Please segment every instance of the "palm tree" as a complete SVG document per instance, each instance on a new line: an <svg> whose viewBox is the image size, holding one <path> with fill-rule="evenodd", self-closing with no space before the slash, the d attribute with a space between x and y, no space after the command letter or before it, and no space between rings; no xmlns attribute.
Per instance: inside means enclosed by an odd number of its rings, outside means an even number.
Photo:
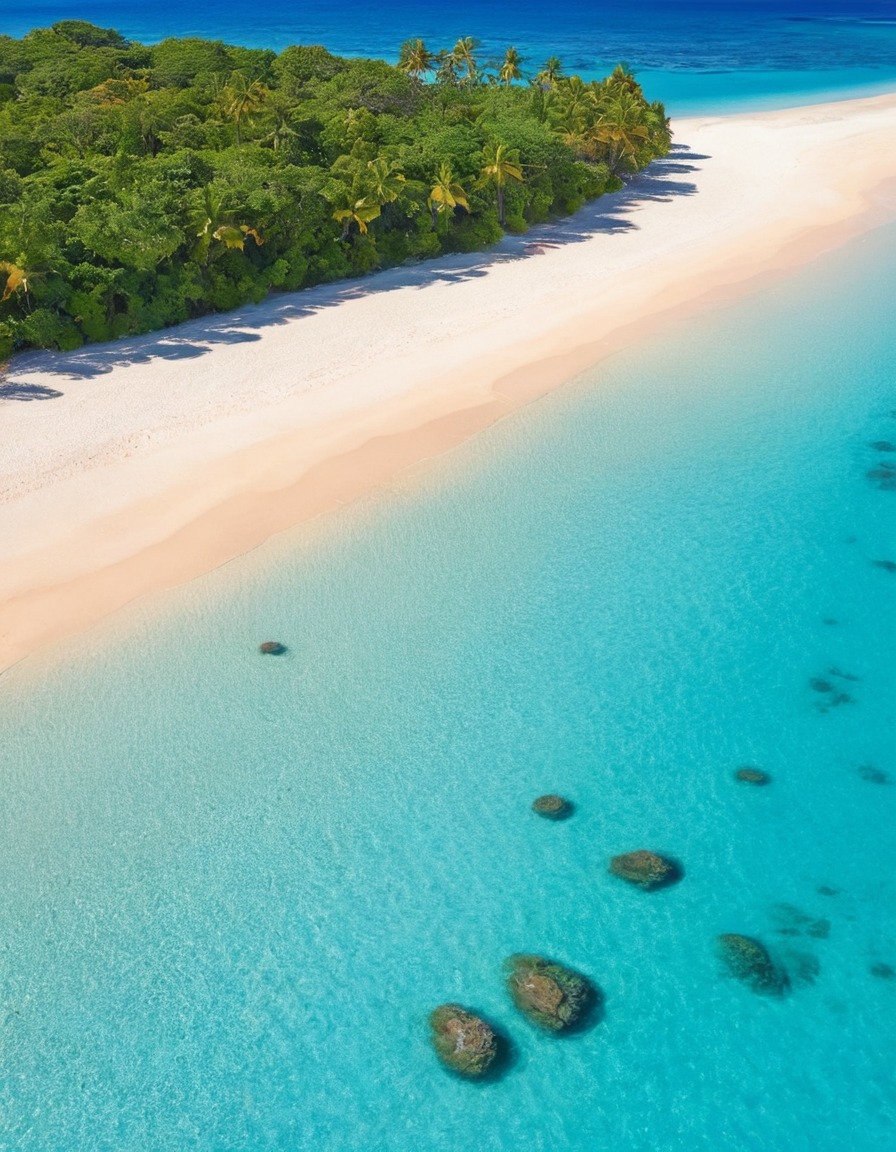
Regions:
<svg viewBox="0 0 896 1152"><path fill-rule="evenodd" d="M401 70L419 80L433 69L436 58L426 47L421 39L407 41L401 45L397 67Z"/></svg>
<svg viewBox="0 0 896 1152"><path fill-rule="evenodd" d="M237 147L241 145L241 124L244 119L250 120L265 101L268 91L258 80L249 81L242 72L234 72L222 93L224 110L227 116L234 121Z"/></svg>
<svg viewBox="0 0 896 1152"><path fill-rule="evenodd" d="M571 111L578 115L584 115L590 109L594 107L596 93L594 87L585 83L579 76L574 76L556 81L556 91L558 106L566 111Z"/></svg>
<svg viewBox="0 0 896 1152"><path fill-rule="evenodd" d="M479 47L479 41L472 37L463 37L458 40L452 50L452 54L455 59L457 67L463 74L463 82L468 85L475 85L479 79L479 67L476 58L476 52Z"/></svg>
<svg viewBox="0 0 896 1152"><path fill-rule="evenodd" d="M224 244L226 248L244 250L244 242L250 235L259 247L265 242L256 229L246 225L237 226L228 224L221 224L212 234L213 238Z"/></svg>
<svg viewBox="0 0 896 1152"><path fill-rule="evenodd" d="M643 104L630 91L621 91L616 98L606 102L599 114L591 133L595 140L607 148L607 164L614 175L625 165L635 166L648 138L649 132Z"/></svg>
<svg viewBox="0 0 896 1152"><path fill-rule="evenodd" d="M368 230L368 224L381 215L381 207L365 196L354 200L346 199L342 206L335 209L332 218L343 225L342 236L343 240L348 238L352 223L356 224L361 234L366 234Z"/></svg>
<svg viewBox="0 0 896 1152"><path fill-rule="evenodd" d="M586 118L584 114L571 105L562 105L551 111L551 122L555 132L567 146L579 153L583 152L585 146Z"/></svg>
<svg viewBox="0 0 896 1152"><path fill-rule="evenodd" d="M634 71L626 63L620 62L614 69L609 78L611 85L625 90L635 96L643 97L643 92L641 86L636 80Z"/></svg>
<svg viewBox="0 0 896 1152"><path fill-rule="evenodd" d="M535 79L536 83L545 89L553 89L557 83L562 77L562 64L559 58L552 55L545 62L542 69L536 74Z"/></svg>
<svg viewBox="0 0 896 1152"><path fill-rule="evenodd" d="M33 274L20 265L3 260L0 264L0 273L6 272L6 281L3 293L0 297L0 302L4 302L11 298L14 294L20 292L25 296L30 292L30 279Z"/></svg>
<svg viewBox="0 0 896 1152"><path fill-rule="evenodd" d="M586 132L596 116L597 98L594 87L585 83L577 76L556 80L554 89L550 97L549 115L555 131L568 146L581 153L587 152Z"/></svg>
<svg viewBox="0 0 896 1152"><path fill-rule="evenodd" d="M457 83L457 59L454 52L449 52L443 47L441 52L435 57L435 82L439 84L448 84L452 89Z"/></svg>
<svg viewBox="0 0 896 1152"><path fill-rule="evenodd" d="M457 71L458 67L458 61L453 52L446 50L441 50L435 58L437 83L443 84L454 87L458 81Z"/></svg>
<svg viewBox="0 0 896 1152"><path fill-rule="evenodd" d="M505 222L505 191L508 181L522 182L524 178L517 150L508 148L506 144L494 142L487 143L483 151L484 164L481 171L479 182L480 187L494 186L496 190L499 223L503 226Z"/></svg>
<svg viewBox="0 0 896 1152"><path fill-rule="evenodd" d="M343 226L342 239L348 239L352 225L356 225L360 234L366 234L370 223L379 217L385 205L398 200L404 190L405 178L400 171L400 163L380 157L368 162L365 168L359 170L350 157L343 157L349 165L339 167L339 179L341 187L333 198L334 205L333 218Z"/></svg>
<svg viewBox="0 0 896 1152"><path fill-rule="evenodd" d="M443 162L440 166L437 178L434 183L427 201L432 215L433 228L436 228L437 216L442 213L453 213L458 207L469 212L470 208L466 193L461 184L456 180L450 162Z"/></svg>
<svg viewBox="0 0 896 1152"><path fill-rule="evenodd" d="M671 147L672 133L670 119L665 113L665 108L661 102L655 101L650 104L645 113L645 121L647 125L651 143L656 151L656 155L664 155Z"/></svg>
<svg viewBox="0 0 896 1152"><path fill-rule="evenodd" d="M509 87L514 80L518 80L522 78L521 65L523 61L514 47L509 47L506 52L505 58L500 68L498 75L498 79L503 83Z"/></svg>
<svg viewBox="0 0 896 1152"><path fill-rule="evenodd" d="M390 161L381 156L368 162L366 176L364 181L367 197L375 203L381 206L396 201L404 191L405 176L400 172L401 165L397 160Z"/></svg>
<svg viewBox="0 0 896 1152"><path fill-rule="evenodd" d="M269 130L264 139L265 143L269 143L276 152L291 138L295 138L298 134L292 125L292 115L293 109L292 105L272 101L269 106L268 117Z"/></svg>
<svg viewBox="0 0 896 1152"><path fill-rule="evenodd" d="M196 261L205 265L208 261L211 244L213 240L223 243L226 248L236 248L243 250L246 238L251 236L257 245L265 243L255 228L248 225L236 225L233 220L233 213L227 208L225 194L221 189L207 186L199 192L191 213L191 225L197 229L195 234L197 239L194 254Z"/></svg>

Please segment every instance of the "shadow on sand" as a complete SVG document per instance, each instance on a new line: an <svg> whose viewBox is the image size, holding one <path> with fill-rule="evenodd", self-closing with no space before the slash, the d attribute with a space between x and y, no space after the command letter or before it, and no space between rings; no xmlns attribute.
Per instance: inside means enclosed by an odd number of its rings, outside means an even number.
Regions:
<svg viewBox="0 0 896 1152"><path fill-rule="evenodd" d="M61 391L44 386L25 383L10 383L4 384L0 383L0 400L32 401L58 398L64 395Z"/></svg>

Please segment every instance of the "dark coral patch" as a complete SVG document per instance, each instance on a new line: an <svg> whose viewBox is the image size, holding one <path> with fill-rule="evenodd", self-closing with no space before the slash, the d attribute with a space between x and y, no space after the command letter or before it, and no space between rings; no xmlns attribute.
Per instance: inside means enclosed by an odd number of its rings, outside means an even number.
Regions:
<svg viewBox="0 0 896 1152"><path fill-rule="evenodd" d="M879 785L888 785L891 781L889 775L881 769L873 765L868 764L859 766L857 770L859 777L867 782Z"/></svg>
<svg viewBox="0 0 896 1152"><path fill-rule="evenodd" d="M531 805L533 811L544 818L557 821L566 819L573 814L574 806L570 801L563 797L555 794L547 794L538 797Z"/></svg>
<svg viewBox="0 0 896 1152"><path fill-rule="evenodd" d="M675 860L647 850L639 850L613 857L611 861L609 871L614 875L646 891L651 891L670 886L683 878L684 872L682 866Z"/></svg>
<svg viewBox="0 0 896 1152"><path fill-rule="evenodd" d="M773 906L771 910L771 917L776 926L775 930L779 935L794 936L806 935L815 938L822 939L827 938L830 932L830 921L822 918L816 918L793 905L788 903L781 903Z"/></svg>
<svg viewBox="0 0 896 1152"><path fill-rule="evenodd" d="M757 786L765 786L771 783L772 777L766 772L760 769L749 766L745 766L737 769L734 773L734 778L739 782Z"/></svg>
<svg viewBox="0 0 896 1152"><path fill-rule="evenodd" d="M552 960L537 955L515 954L505 962L507 988L517 1009L533 1023L547 1031L557 1033L569 1031L582 1026L593 1012L602 1002L602 995L595 985L585 976Z"/></svg>
<svg viewBox="0 0 896 1152"><path fill-rule="evenodd" d="M758 994L781 995L789 989L789 980L786 973L775 964L766 948L759 940L745 935L728 933L717 936L717 951L724 968L728 974L741 981Z"/></svg>
<svg viewBox="0 0 896 1152"><path fill-rule="evenodd" d="M283 655L286 651L286 646L277 641L265 641L259 645L259 652L268 655Z"/></svg>
<svg viewBox="0 0 896 1152"><path fill-rule="evenodd" d="M430 1014L431 1042L439 1057L446 1066L459 1075L469 1078L481 1078L491 1069L499 1055L500 1041L495 1031L484 1019L456 1004L443 1004Z"/></svg>

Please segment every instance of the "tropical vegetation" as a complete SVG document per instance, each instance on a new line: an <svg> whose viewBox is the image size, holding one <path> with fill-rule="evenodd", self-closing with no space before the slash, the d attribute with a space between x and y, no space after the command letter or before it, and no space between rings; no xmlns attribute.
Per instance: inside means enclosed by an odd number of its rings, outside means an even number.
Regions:
<svg viewBox="0 0 896 1152"><path fill-rule="evenodd" d="M460 38L453 47L433 52L418 38L401 46L397 67L380 60L338 58L319 46L292 46L279 53L196 39L169 39L149 47L83 21L65 20L17 39L0 35L0 357L29 346L71 350L84 343L144 332L262 298L272 290L293 290L447 252L472 252L552 217L570 213L669 150L670 132L662 104L648 102L633 74L621 66L599 83L566 76L556 56L531 69L514 47L494 63L483 58L475 38Z"/></svg>

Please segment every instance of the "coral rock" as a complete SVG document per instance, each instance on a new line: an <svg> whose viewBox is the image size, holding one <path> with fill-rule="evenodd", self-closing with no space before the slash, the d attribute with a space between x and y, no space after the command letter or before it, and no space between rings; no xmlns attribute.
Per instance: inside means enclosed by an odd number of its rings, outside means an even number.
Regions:
<svg viewBox="0 0 896 1152"><path fill-rule="evenodd" d="M444 1064L459 1075L474 1078L484 1075L493 1064L498 1054L498 1038L492 1028L481 1018L456 1004L446 1004L438 1007L431 1014L429 1020L432 1032L431 1041L436 1052Z"/></svg>
<svg viewBox="0 0 896 1152"><path fill-rule="evenodd" d="M571 1028L585 1017L597 998L597 990L585 976L541 956L519 954L510 957L506 963L508 990L518 1010L536 1025L548 1031L560 1032Z"/></svg>
<svg viewBox="0 0 896 1152"><path fill-rule="evenodd" d="M262 654L275 655L280 655L286 652L286 646L277 641L267 641L259 644L259 650Z"/></svg>
<svg viewBox="0 0 896 1152"><path fill-rule="evenodd" d="M753 767L744 766L735 771L734 776L737 781L758 786L764 786L771 783L771 776L763 770Z"/></svg>
<svg viewBox="0 0 896 1152"><path fill-rule="evenodd" d="M789 983L786 974L776 966L764 945L753 937L737 934L722 934L717 939L719 956L729 973L746 984L758 993L781 995L787 988Z"/></svg>
<svg viewBox="0 0 896 1152"><path fill-rule="evenodd" d="M612 857L609 870L614 875L646 890L652 890L667 886L680 880L683 874L679 865L673 861L645 849Z"/></svg>
<svg viewBox="0 0 896 1152"><path fill-rule="evenodd" d="M539 815L552 820L563 820L572 814L573 808L572 803L563 797L555 794L546 794L537 798L532 804L532 810Z"/></svg>

